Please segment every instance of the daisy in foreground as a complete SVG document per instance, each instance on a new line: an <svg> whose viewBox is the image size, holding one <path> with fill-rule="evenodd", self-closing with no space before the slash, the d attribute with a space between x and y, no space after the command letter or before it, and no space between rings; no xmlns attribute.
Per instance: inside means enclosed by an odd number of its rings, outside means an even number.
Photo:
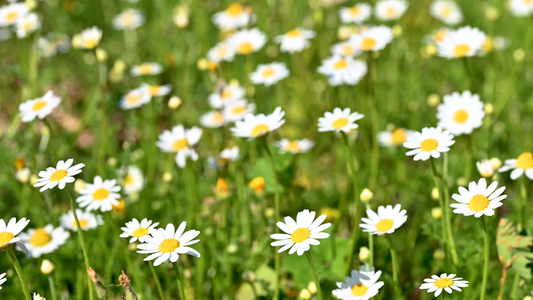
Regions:
<svg viewBox="0 0 533 300"><path fill-rule="evenodd" d="M156 75L162 73L163 69L163 68L160 64L151 62L146 62L140 65L133 66L131 70L131 75L134 76L152 75Z"/></svg>
<svg viewBox="0 0 533 300"><path fill-rule="evenodd" d="M314 31L306 30L299 28L291 30L285 34L276 37L275 40L278 43L280 43L280 48L282 52L286 52L291 53L300 52L309 46L309 39L315 38L316 34Z"/></svg>
<svg viewBox="0 0 533 300"><path fill-rule="evenodd" d="M251 81L255 84L262 84L266 86L270 86L285 78L289 75L289 71L284 63L276 62L268 64L262 64L257 67L256 71L250 74Z"/></svg>
<svg viewBox="0 0 533 300"><path fill-rule="evenodd" d="M380 288L384 285L383 281L378 281L382 271L376 271L373 267L369 270L367 270L366 266L362 266L359 271L355 270L351 270L351 276L346 276L344 282L336 282L338 289L331 291L338 299L351 300L367 300L378 294Z"/></svg>
<svg viewBox="0 0 533 300"><path fill-rule="evenodd" d="M140 242L144 242L146 238L149 234L153 233L156 229L155 229L159 224L158 222L152 223L152 221L145 218L139 222L136 218L133 218L132 221L125 223L125 227L121 227L123 233L119 235L122 238L126 238L131 237L129 241L130 243L134 243L138 240Z"/></svg>
<svg viewBox="0 0 533 300"><path fill-rule="evenodd" d="M27 254L27 250L25 246L21 241L21 238L17 236L28 224L31 221L25 218L22 218L17 221L16 218L11 218L7 224L3 219L0 219L0 250L4 249L11 244L16 244L17 248Z"/></svg>
<svg viewBox="0 0 533 300"><path fill-rule="evenodd" d="M31 229L26 233L21 233L20 236L21 241L24 243L28 250L28 256L36 258L44 254L51 253L58 249L62 245L66 242L70 235L70 233L61 227L54 228L52 224L49 224L42 228Z"/></svg>
<svg viewBox="0 0 533 300"><path fill-rule="evenodd" d="M230 129L234 136L252 139L260 137L265 135L270 132L275 130L282 126L286 122L283 118L285 114L281 107L277 107L274 112L268 115L260 114L256 115L248 114L245 116L243 120L235 122L235 127Z"/></svg>
<svg viewBox="0 0 533 300"><path fill-rule="evenodd" d="M343 57L339 55L335 55L322 61L322 65L318 67L318 72L328 77L328 81L330 85L335 86L343 84L351 85L355 85L366 75L367 71L367 66L365 62L360 60L353 59L352 57Z"/></svg>
<svg viewBox="0 0 533 300"><path fill-rule="evenodd" d="M288 152L293 154L304 153L308 152L309 150L313 148L314 144L314 142L310 140L306 139L298 140L293 140L283 139L275 143L276 147L278 147L281 154Z"/></svg>
<svg viewBox="0 0 533 300"><path fill-rule="evenodd" d="M498 172L504 172L512 170L510 176L513 181L525 174L525 176L532 180L533 180L533 152L524 152L517 157L519 158L505 160L504 166L499 169Z"/></svg>
<svg viewBox="0 0 533 300"><path fill-rule="evenodd" d="M289 254L297 253L299 257L309 250L311 245L320 245L319 239L329 238L329 233L321 232L330 227L330 223L321 224L326 218L325 214L320 215L315 221L315 213L306 209L297 214L296 221L289 216L285 217L285 223L278 221L277 226L285 233L279 233L273 234L269 237L277 241L272 242L270 246L283 246L277 251L280 253L290 249Z"/></svg>
<svg viewBox="0 0 533 300"><path fill-rule="evenodd" d="M82 172L81 169L85 166L82 162L73 166L73 160L72 158L65 161L61 160L57 163L56 167L49 167L44 171L39 172L38 175L39 177L33 187L41 187L40 192L43 192L44 190L51 189L57 186L59 189L63 189L67 183L71 183L75 181L73 176L78 174Z"/></svg>
<svg viewBox="0 0 533 300"><path fill-rule="evenodd" d="M477 219L478 218L484 215L490 216L494 215L494 210L504 204L501 201L507 197L507 195L502 195L506 187L501 187L497 189L498 182L492 182L487 188L487 183L484 177L477 182L471 181L467 189L463 187L459 187L459 194L453 194L452 198L460 203L449 204L453 208L455 208L453 212L458 214L462 214L466 216L474 215Z"/></svg>
<svg viewBox="0 0 533 300"><path fill-rule="evenodd" d="M338 107L331 112L325 112L324 117L320 117L318 121L318 132L324 132L331 131L348 133L349 132L360 127L354 122L361 119L365 116L356 112L351 113L350 108L342 109Z"/></svg>
<svg viewBox="0 0 533 300"><path fill-rule="evenodd" d="M473 130L473 129L481 127L485 114L483 109L485 105L480 101L479 96L468 91L465 91L461 94L455 92L450 95L445 95L442 103L437 108L438 112L437 117L439 121L438 126L448 130L452 135L470 134Z"/></svg>
<svg viewBox="0 0 533 300"><path fill-rule="evenodd" d="M200 231L192 230L185 232L186 222L182 222L176 231L173 224L168 224L165 229L160 228L154 231L144 238L144 243L137 245L138 251L136 252L143 254L150 254L143 260L148 261L156 259L152 265L157 266L168 260L171 262L175 262L179 259L179 254L188 254L196 257L200 257L200 253L189 246L199 242L199 240L192 240L199 235Z"/></svg>
<svg viewBox="0 0 533 300"><path fill-rule="evenodd" d="M436 275L432 275L431 278L424 279L424 283L420 286L420 289L427 289L429 293L435 292L433 296L437 297L441 294L443 290L450 294L452 293L452 290L461 291L463 290L460 288L468 287L468 281L464 280L460 277L458 277L454 274L449 274L443 273L440 277Z"/></svg>
<svg viewBox="0 0 533 300"><path fill-rule="evenodd" d="M431 157L436 158L440 157L440 154L449 151L449 147L454 144L453 135L439 127L435 128L429 128L427 127L422 129L422 132L415 132L407 137L407 141L402 145L411 150L406 153L407 156L414 156L414 161L423 160L427 160Z"/></svg>
<svg viewBox="0 0 533 300"><path fill-rule="evenodd" d="M391 234L405 223L407 219L406 210L401 210L401 205L397 204L394 208L390 205L384 206L379 206L377 214L371 210L367 210L367 218L361 218L362 223L360 225L364 232L369 232L375 235Z"/></svg>
<svg viewBox="0 0 533 300"><path fill-rule="evenodd" d="M446 36L445 35L442 41L437 43L438 55L449 59L453 58L468 57L474 56L479 53L484 43L486 38L484 33L478 29L467 26L458 29L455 31L450 30Z"/></svg>
<svg viewBox="0 0 533 300"><path fill-rule="evenodd" d="M81 209L76 209L76 214L78 218L80 224L80 228L85 231L95 228L104 223L101 215L95 215L89 212L82 211ZM61 225L65 228L73 231L77 231L77 227L75 219L72 211L67 212L69 213L63 214L60 218Z"/></svg>
<svg viewBox="0 0 533 300"><path fill-rule="evenodd" d="M86 210L90 211L95 210L99 210L103 212L111 210L113 205L119 205L118 199L122 197L117 193L121 191L121 187L117 185L117 181L115 179L109 180L104 180L99 176L95 176L93 184L86 183L84 188L79 192L80 196L75 201L79 203L80 207L86 207Z"/></svg>
<svg viewBox="0 0 533 300"><path fill-rule="evenodd" d="M51 113L53 109L57 107L61 101L61 99L59 96L55 95L53 91L48 91L45 95L39 98L27 101L19 105L20 116L22 117L22 122L28 122L32 121L36 118L43 119Z"/></svg>

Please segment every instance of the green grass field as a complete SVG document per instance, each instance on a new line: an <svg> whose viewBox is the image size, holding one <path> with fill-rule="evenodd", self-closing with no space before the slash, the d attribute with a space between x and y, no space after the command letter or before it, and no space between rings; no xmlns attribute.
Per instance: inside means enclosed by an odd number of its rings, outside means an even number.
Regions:
<svg viewBox="0 0 533 300"><path fill-rule="evenodd" d="M360 24L342 22L338 10L360 3L352 1L242 1L238 7L227 1L121 1L31 0L13 13L7 0L0 3L0 220L27 218L30 222L19 235L0 225L0 272L8 280L0 286L0 299L23 299L33 291L48 299L338 299L332 293L351 271L366 266L381 272L381 288L362 281L349 285L345 299L368 299L373 288L380 289L372 299L433 299L435 294L419 287L432 275L455 274L468 282L468 286L436 297L442 299L532 299L533 225L531 203L533 171L533 55L532 1L523 0L524 17L507 0L457 1L463 19L451 26L429 13L433 0L409 0L406 12L386 10L387 21L375 13L380 1L368 0L372 14ZM414 142L423 150L433 146L415 138L424 127L467 126L456 114L446 123L439 114L450 94L469 90L480 97L479 123L463 134L453 133L455 143L437 157L415 161L402 142ZM156 265L136 247L144 243L120 237L123 226L134 218L159 222L158 229L187 222L185 230L198 230L197 243L188 245L202 256L189 255L182 239L165 237L165 244L156 241L154 251L179 251L179 260ZM332 224L305 254L280 252L270 235L284 232L276 225L306 209L327 216L324 222ZM41 172L71 158L86 166L62 189L33 187ZM399 203L408 219L392 232L386 230L398 219L379 216L386 223L373 224L376 236L363 231L361 218L367 218L366 210ZM242 123L225 115L225 89L242 87L243 97L255 107ZM276 38L298 28L315 32L306 48L294 53L282 52ZM85 256L74 221L60 221L74 207L102 216L100 224L83 232ZM267 87L250 77L260 64L284 62L289 75ZM317 70L332 54L333 44L352 41L362 66L351 66L352 57L337 56L329 77ZM483 178L505 188L501 207L491 207L489 193L475 192L468 185ZM338 107L365 115L356 121L327 119L331 131L319 132L319 118ZM202 128L198 142L189 136L161 145L162 133L179 125ZM47 232L39 241L28 231L52 224L55 229L69 223L69 237L60 242ZM264 44L233 44L237 31L256 28L268 39ZM227 18L247 15L249 20L232 29L220 29L212 19L220 11ZM452 212L461 187L469 189L464 210L493 214L479 217ZM209 49L226 40L234 59L217 62L208 55ZM361 76L352 84L331 85L332 76L353 67ZM94 177L117 180L118 196L113 198L110 188L97 195ZM298 234L287 231L289 242L313 240L313 231L297 222ZM271 114L279 106L285 113L280 128L251 115ZM47 113L36 103L50 90L62 100ZM473 34L453 39L454 31L468 25L484 32L480 45ZM138 27L130 16L113 21L125 9L137 9L143 16ZM300 143L277 147L281 139L313 141L315 146L306 151ZM159 63L161 72L145 67L137 77L130 70L146 62ZM83 30L95 26L103 32L100 40L80 35ZM221 150L238 146L238 159L220 159ZM372 27L385 25L392 40L372 35ZM122 270L131 280L132 297L119 283ZM379 134L396 130L391 146L380 143ZM18 236L29 249L27 256L10 244ZM493 158L490 170L481 174L475 163ZM140 178L125 175L127 166L138 166ZM56 266L52 273L40 271L44 259ZM99 281L95 284L87 278L88 266L95 270ZM156 92L155 86L170 84L170 93ZM207 99L213 94L224 101L222 107ZM507 171L497 172L502 163L522 172ZM361 196L364 187L372 191L374 197ZM91 199L87 202L75 201L82 193ZM121 22L131 29L118 29L114 22ZM176 155L186 162L184 167L177 166ZM40 27L27 18L30 14L39 20ZM45 250L51 238L58 246ZM449 288L450 282L440 281L438 286ZM128 189L132 179L141 186ZM346 126L357 123L358 129L346 130ZM455 106L470 105L463 98ZM22 268L16 272L14 257ZM257 74L270 77L271 70ZM24 108L20 104L37 99ZM60 180L49 173L48 180ZM26 277L22 286L18 274ZM203 114L216 112L210 119Z"/></svg>

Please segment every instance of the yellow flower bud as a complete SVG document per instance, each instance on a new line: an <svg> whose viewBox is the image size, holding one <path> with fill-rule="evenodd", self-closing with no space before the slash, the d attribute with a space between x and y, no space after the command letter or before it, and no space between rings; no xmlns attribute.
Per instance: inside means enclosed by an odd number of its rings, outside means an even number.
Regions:
<svg viewBox="0 0 533 300"><path fill-rule="evenodd" d="M188 7L184 5L179 5L174 8L173 19L174 24L179 28L183 28L187 27L189 23L189 19L190 11Z"/></svg>
<svg viewBox="0 0 533 300"><path fill-rule="evenodd" d="M373 197L373 194L368 188L364 188L360 195L360 200L365 203L369 202Z"/></svg>
<svg viewBox="0 0 533 300"><path fill-rule="evenodd" d="M308 285L307 289L312 293L310 294L316 294L317 292L317 287L315 282L313 281L311 281Z"/></svg>
<svg viewBox="0 0 533 300"><path fill-rule="evenodd" d="M437 53L437 47L434 45L427 45L424 49L426 55L431 57L432 56L436 55Z"/></svg>
<svg viewBox="0 0 533 300"><path fill-rule="evenodd" d="M33 9L37 8L38 4L36 0L26 0L25 3L26 7L30 10L35 10Z"/></svg>
<svg viewBox="0 0 533 300"><path fill-rule="evenodd" d="M229 81L229 85L233 87L239 87L240 85L238 80L236 79L232 79Z"/></svg>
<svg viewBox="0 0 533 300"><path fill-rule="evenodd" d="M429 106L432 107L436 107L440 102L440 97L436 94L431 94L430 96L429 94L427 101Z"/></svg>
<svg viewBox="0 0 533 300"><path fill-rule="evenodd" d="M496 7L492 6L487 6L485 11L485 15L488 20L490 21L494 21L498 19L500 15L499 11Z"/></svg>
<svg viewBox="0 0 533 300"><path fill-rule="evenodd" d="M402 35L403 30L401 26L399 25L394 25L392 28L393 35L394 37L398 37Z"/></svg>
<svg viewBox="0 0 533 300"><path fill-rule="evenodd" d="M30 184L33 185L36 183L37 177L36 175L32 174L29 179Z"/></svg>
<svg viewBox="0 0 533 300"><path fill-rule="evenodd" d="M41 273L48 275L52 273L55 269L55 265L49 260L48 259L44 259L42 262L40 269Z"/></svg>
<svg viewBox="0 0 533 300"><path fill-rule="evenodd" d="M169 100L168 103L168 107L172 109L176 109L180 107L182 103L182 101L180 97L176 96L172 96Z"/></svg>
<svg viewBox="0 0 533 300"><path fill-rule="evenodd" d="M463 177L459 177L456 182L457 182L457 185L462 186L464 186L468 184L468 180L467 179Z"/></svg>
<svg viewBox="0 0 533 300"><path fill-rule="evenodd" d="M83 190L85 188L86 182L81 179L76 179L75 181L74 188L75 192L79 194L81 190Z"/></svg>
<svg viewBox="0 0 533 300"><path fill-rule="evenodd" d="M116 166L117 162L117 159L114 157L110 157L109 159L108 157L107 163L111 166Z"/></svg>
<svg viewBox="0 0 533 300"><path fill-rule="evenodd" d="M272 218L274 215L274 209L272 208L267 208L264 213L266 218Z"/></svg>
<svg viewBox="0 0 533 300"><path fill-rule="evenodd" d="M489 103L486 103L484 106L484 112L488 115L492 114L494 113L494 109L495 109L493 104Z"/></svg>
<svg viewBox="0 0 533 300"><path fill-rule="evenodd" d="M434 200L438 200L439 198L439 191L437 187L434 187L431 192L431 198Z"/></svg>
<svg viewBox="0 0 533 300"><path fill-rule="evenodd" d="M197 65L198 69L201 71L205 71L208 67L208 63L207 59L203 58L202 58L198 60Z"/></svg>
<svg viewBox="0 0 533 300"><path fill-rule="evenodd" d="M166 182L170 182L172 179L172 174L169 172L165 172L163 175L163 181Z"/></svg>
<svg viewBox="0 0 533 300"><path fill-rule="evenodd" d="M502 165L502 161L498 158L496 157L494 157L490 159L490 162L492 166L495 170L499 169Z"/></svg>
<svg viewBox="0 0 533 300"><path fill-rule="evenodd" d="M310 292L308 289L303 289L300 293L300 295L299 295L301 299L311 299L312 294Z"/></svg>
<svg viewBox="0 0 533 300"><path fill-rule="evenodd" d="M525 56L525 51L523 49L519 48L515 50L513 54L513 57L515 61L520 62L524 60Z"/></svg>
<svg viewBox="0 0 533 300"><path fill-rule="evenodd" d="M367 261L369 259L370 255L370 250L366 247L361 247L359 251L359 255L358 256L360 261Z"/></svg>
<svg viewBox="0 0 533 300"><path fill-rule="evenodd" d="M97 48L96 51L96 57L99 62L103 62L107 60L108 56L107 52L103 49L101 48Z"/></svg>
<svg viewBox="0 0 533 300"><path fill-rule="evenodd" d="M253 189L256 193L260 194L263 193L265 186L265 181L263 177L255 177L248 183L249 187Z"/></svg>
<svg viewBox="0 0 533 300"><path fill-rule="evenodd" d="M76 34L72 37L71 44L73 48L77 49L81 48L82 44L82 39L81 34Z"/></svg>
<svg viewBox="0 0 533 300"><path fill-rule="evenodd" d="M435 251L434 250L433 257L435 260L440 260L444 259L445 255L445 254L442 250L439 249Z"/></svg>
<svg viewBox="0 0 533 300"><path fill-rule="evenodd" d="M431 214L433 218L438 220L439 219L442 217L442 211L440 207L434 207L433 209L432 207Z"/></svg>

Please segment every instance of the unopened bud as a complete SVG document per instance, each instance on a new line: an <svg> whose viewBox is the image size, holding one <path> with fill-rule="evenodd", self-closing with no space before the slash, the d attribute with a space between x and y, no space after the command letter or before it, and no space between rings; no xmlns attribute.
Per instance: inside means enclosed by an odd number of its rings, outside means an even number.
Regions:
<svg viewBox="0 0 533 300"><path fill-rule="evenodd" d="M81 190L85 189L86 182L81 179L76 179L75 181L74 188L75 192L79 194Z"/></svg>
<svg viewBox="0 0 533 300"><path fill-rule="evenodd" d="M489 103L486 103L484 106L484 112L488 115L492 114L494 113L494 109L495 109L493 104Z"/></svg>
<svg viewBox="0 0 533 300"><path fill-rule="evenodd" d="M163 181L166 182L170 182L172 179L172 174L169 172L165 172L163 175Z"/></svg>
<svg viewBox="0 0 533 300"><path fill-rule="evenodd" d="M119 281L121 285L124 289L125 295L124 299L127 300L136 300L138 299L134 292L131 289L131 281L129 277L122 271L122 273L119 277Z"/></svg>
<svg viewBox="0 0 533 300"><path fill-rule="evenodd" d="M300 295L299 295L301 299L311 299L311 295L312 296L309 290L307 289L303 289L300 293Z"/></svg>
<svg viewBox="0 0 533 300"><path fill-rule="evenodd" d="M431 198L434 200L438 200L439 198L439 191L437 187L434 187L431 192Z"/></svg>
<svg viewBox="0 0 533 300"><path fill-rule="evenodd" d="M439 250L434 251L433 256L434 259L439 260L440 260L444 259L445 255L445 254L442 250L438 249Z"/></svg>
<svg viewBox="0 0 533 300"><path fill-rule="evenodd" d="M367 188L366 188L361 192L360 196L360 200L365 203L369 202L373 197L373 193Z"/></svg>
<svg viewBox="0 0 533 300"><path fill-rule="evenodd" d="M499 169L502 165L502 162L499 158L495 157L490 159L490 162L492 166L495 170Z"/></svg>
<svg viewBox="0 0 533 300"><path fill-rule="evenodd" d="M96 50L96 57L99 62L103 62L107 60L108 56L106 51L104 49L98 48Z"/></svg>
<svg viewBox="0 0 533 300"><path fill-rule="evenodd" d="M431 94L430 96L429 94L427 101L429 106L432 107L436 107L440 102L440 97L436 94Z"/></svg>
<svg viewBox="0 0 533 300"><path fill-rule="evenodd" d="M433 218L438 220L439 219L442 217L442 211L440 207L434 207L433 209L432 207L431 214Z"/></svg>
<svg viewBox="0 0 533 300"><path fill-rule="evenodd" d="M40 270L42 274L48 275L52 273L55 269L55 265L49 260L48 259L44 259L41 264Z"/></svg>
<svg viewBox="0 0 533 300"><path fill-rule="evenodd" d="M108 293L106 288L105 287L98 278L98 276L95 271L91 268L90 267L87 271L91 279L95 285L96 293L97 297L100 299L107 299L107 297Z"/></svg>
<svg viewBox="0 0 533 300"><path fill-rule="evenodd" d="M182 103L182 101L180 97L176 96L172 96L169 100L168 105L168 107L172 109L176 109L179 108Z"/></svg>
<svg viewBox="0 0 533 300"><path fill-rule="evenodd" d="M310 294L316 294L317 292L317 287L315 282L313 281L311 281L308 285L307 289L312 293Z"/></svg>
<svg viewBox="0 0 533 300"><path fill-rule="evenodd" d="M366 247L361 247L359 251L359 260L362 261L367 261L369 259L370 255L370 250Z"/></svg>

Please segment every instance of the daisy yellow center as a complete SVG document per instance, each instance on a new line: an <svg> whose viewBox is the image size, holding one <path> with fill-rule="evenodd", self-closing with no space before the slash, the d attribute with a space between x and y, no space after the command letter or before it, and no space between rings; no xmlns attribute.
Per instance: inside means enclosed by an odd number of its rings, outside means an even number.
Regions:
<svg viewBox="0 0 533 300"><path fill-rule="evenodd" d="M529 152L525 152L518 156L515 166L518 168L524 169L524 170L528 169L533 168L533 153Z"/></svg>
<svg viewBox="0 0 533 300"><path fill-rule="evenodd" d="M291 141L284 147L285 151L294 152L299 152L301 149L298 142L294 141Z"/></svg>
<svg viewBox="0 0 533 300"><path fill-rule="evenodd" d="M140 101L141 97L140 95L136 94L128 94L126 97L126 103L128 103L130 105L134 105L138 103Z"/></svg>
<svg viewBox="0 0 533 300"><path fill-rule="evenodd" d="M486 197L482 195L476 194L478 195L474 195L470 200L468 204L469 209L477 212L482 211L488 207L489 203L489 199Z"/></svg>
<svg viewBox="0 0 533 300"><path fill-rule="evenodd" d="M143 65L139 66L139 73L142 74L146 74L144 75L151 74L153 70L153 69L151 65Z"/></svg>
<svg viewBox="0 0 533 300"><path fill-rule="evenodd" d="M351 290L352 295L357 297L359 296L363 296L367 293L368 289L369 288L365 285L361 283L353 286Z"/></svg>
<svg viewBox="0 0 533 300"><path fill-rule="evenodd" d="M232 92L229 90L225 89L225 91L224 89L221 95L222 99L227 100L227 99L232 97Z"/></svg>
<svg viewBox="0 0 533 300"><path fill-rule="evenodd" d="M5 244L12 240L14 237L15 236L11 233L6 231L0 233L0 246Z"/></svg>
<svg viewBox="0 0 533 300"><path fill-rule="evenodd" d="M223 123L224 119L222 113L218 112L217 112L212 115L212 120L214 124L219 124Z"/></svg>
<svg viewBox="0 0 533 300"><path fill-rule="evenodd" d="M163 240L159 246L159 251L162 253L168 253L172 252L180 246L180 245L179 241L173 238L169 238L171 239L167 239Z"/></svg>
<svg viewBox="0 0 533 300"><path fill-rule="evenodd" d="M228 51L227 47L221 46L223 47L220 47L216 49L216 53L219 58L223 58L227 55Z"/></svg>
<svg viewBox="0 0 533 300"><path fill-rule="evenodd" d="M360 8L358 7L352 7L348 9L349 13L353 16L358 16L360 13Z"/></svg>
<svg viewBox="0 0 533 300"><path fill-rule="evenodd" d="M245 106L237 106L233 108L231 109L233 110L231 110L233 114L243 114L241 113L245 112L246 108Z"/></svg>
<svg viewBox="0 0 533 300"><path fill-rule="evenodd" d="M447 5L443 7L441 11L441 16L445 17L449 15L452 11L451 7Z"/></svg>
<svg viewBox="0 0 533 300"><path fill-rule="evenodd" d="M98 44L99 40L96 38L88 38L90 39L86 39L83 44L85 48L90 49L94 49Z"/></svg>
<svg viewBox="0 0 533 300"><path fill-rule="evenodd" d="M146 228L141 228L143 227L139 228L133 231L132 234L133 236L138 238L141 237L142 237L148 234L148 229Z"/></svg>
<svg viewBox="0 0 533 300"><path fill-rule="evenodd" d="M35 111L39 111L44 108L47 104L47 102L45 101L40 100L40 101L35 102L32 107L32 110Z"/></svg>
<svg viewBox="0 0 533 300"><path fill-rule="evenodd" d="M88 226L89 224L89 220L81 218L78 219L80 225L80 229L81 227L82 229ZM72 221L71 225L73 228L77 228L77 226L75 221L76 220Z"/></svg>
<svg viewBox="0 0 533 300"><path fill-rule="evenodd" d="M454 283L452 279L445 277L447 278L441 278L436 280L434 284L437 287L443 289L451 287Z"/></svg>
<svg viewBox="0 0 533 300"><path fill-rule="evenodd" d="M376 230L380 232L386 232L390 230L393 226L394 225L394 221L391 219L382 219L376 226Z"/></svg>
<svg viewBox="0 0 533 300"><path fill-rule="evenodd" d="M52 236L43 228L39 228L34 231L34 232L30 238L30 242L33 246L40 247L47 245L52 240Z"/></svg>
<svg viewBox="0 0 533 300"><path fill-rule="evenodd" d="M342 46L342 50L341 51L343 56L352 56L354 53L354 48L349 45L346 44Z"/></svg>
<svg viewBox="0 0 533 300"><path fill-rule="evenodd" d="M454 115L454 121L457 123L461 124L465 123L468 119L469 115L467 111L463 109L456 111Z"/></svg>
<svg viewBox="0 0 533 300"><path fill-rule="evenodd" d="M152 95L153 96L158 94L159 92L160 87L157 85L152 85L148 88L150 95Z"/></svg>
<svg viewBox="0 0 533 300"><path fill-rule="evenodd" d="M531 4L533 1L533 0L524 0L524 3L527 4Z"/></svg>
<svg viewBox="0 0 533 300"><path fill-rule="evenodd" d="M184 139L179 139L175 141L172 145L172 150L177 152L182 150L186 148L188 145L187 139L183 138Z"/></svg>
<svg viewBox="0 0 533 300"><path fill-rule="evenodd" d="M342 59L338 60L338 61L334 63L333 67L335 68L333 69L340 70L345 68L348 66L348 62L345 59Z"/></svg>
<svg viewBox="0 0 533 300"><path fill-rule="evenodd" d="M100 188L93 192L92 196L95 201L101 201L107 199L109 195L109 190L105 188Z"/></svg>
<svg viewBox="0 0 533 300"><path fill-rule="evenodd" d="M386 17L389 18L393 18L397 15L396 10L394 7L388 7L386 11Z"/></svg>
<svg viewBox="0 0 533 300"><path fill-rule="evenodd" d="M297 29L295 29L290 31L285 35L292 38L294 38L301 37L302 35L302 34L301 30Z"/></svg>
<svg viewBox="0 0 533 300"><path fill-rule="evenodd" d="M36 23L30 21L26 21L28 22L23 23L22 27L24 27L22 28L28 31L33 29L34 28L34 24Z"/></svg>
<svg viewBox="0 0 533 300"><path fill-rule="evenodd" d="M253 128L252 133L251 132L252 137L257 137L264 134L269 131L269 127L265 124L258 124Z"/></svg>
<svg viewBox="0 0 533 300"><path fill-rule="evenodd" d="M432 138L430 138L425 140L420 144L420 148L422 151L429 152L436 150L438 146L438 141Z"/></svg>
<svg viewBox="0 0 533 300"><path fill-rule="evenodd" d="M128 186L134 183L134 179L133 178L129 173L125 178L124 181L124 185L127 186Z"/></svg>
<svg viewBox="0 0 533 300"><path fill-rule="evenodd" d="M5 18L7 22L11 23L16 21L18 17L18 12L14 11L7 13Z"/></svg>
<svg viewBox="0 0 533 300"><path fill-rule="evenodd" d="M122 14L121 18L122 24L126 26L129 26L133 25L135 18L135 14L132 12L127 12L123 14Z"/></svg>
<svg viewBox="0 0 533 300"><path fill-rule="evenodd" d="M268 68L266 69L262 72L262 76L265 77L270 77L274 75L275 73L274 69L272 68Z"/></svg>
<svg viewBox="0 0 533 300"><path fill-rule="evenodd" d="M310 234L311 233L309 229L304 227L303 227L296 229L291 235L291 241L295 243L299 243L303 242L309 238Z"/></svg>
<svg viewBox="0 0 533 300"><path fill-rule="evenodd" d="M456 57L463 57L467 55L470 51L470 46L466 44L460 44L456 46L455 47L453 51L453 56Z"/></svg>
<svg viewBox="0 0 533 300"><path fill-rule="evenodd" d="M51 175L49 180L52 182L54 182L59 181L67 176L67 171L62 169L58 169L60 170L57 170Z"/></svg>
<svg viewBox="0 0 533 300"><path fill-rule="evenodd" d="M399 145L403 144L406 140L407 138L407 134L404 129L395 129L392 133L391 137L394 144Z"/></svg>
<svg viewBox="0 0 533 300"><path fill-rule="evenodd" d="M237 52L241 54L248 54L254 51L254 46L249 42L244 42L240 44L237 49Z"/></svg>
<svg viewBox="0 0 533 300"><path fill-rule="evenodd" d="M238 3L233 3L226 9L226 13L231 16L233 17L237 17L243 13L244 9L242 5Z"/></svg>
<svg viewBox="0 0 533 300"><path fill-rule="evenodd" d="M377 43L375 39L369 37L365 37L362 41L361 44L361 48L363 51L367 51L372 50Z"/></svg>
<svg viewBox="0 0 533 300"><path fill-rule="evenodd" d="M342 117L343 118L339 118L332 123L332 127L337 130L338 130L346 126L349 122L350 121L346 118Z"/></svg>

